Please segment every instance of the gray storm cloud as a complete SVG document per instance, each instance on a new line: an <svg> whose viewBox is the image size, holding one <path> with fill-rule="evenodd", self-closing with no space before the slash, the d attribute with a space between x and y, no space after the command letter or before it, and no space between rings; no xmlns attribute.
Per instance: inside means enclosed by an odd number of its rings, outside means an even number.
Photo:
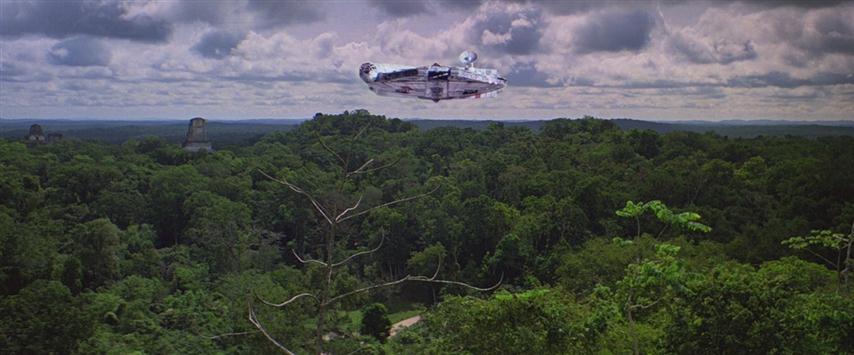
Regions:
<svg viewBox="0 0 854 355"><path fill-rule="evenodd" d="M693 63L698 64L709 64L713 63L728 64L739 61L750 60L757 58L757 54L751 41L738 42L733 40L721 39L713 40L695 37L690 33L677 32L670 34L667 43L668 48L673 51L676 55Z"/></svg>
<svg viewBox="0 0 854 355"><path fill-rule="evenodd" d="M145 14L130 15L127 8L118 2L68 1L38 1L32 2L4 1L0 4L0 35L11 36L34 35L42 35L54 38L64 38L77 35L85 35L125 39L148 42L165 42L172 32L172 25L161 19L157 19Z"/></svg>
<svg viewBox="0 0 854 355"><path fill-rule="evenodd" d="M398 17L408 17L426 14L446 13L450 10L456 10L473 11L483 4L484 0L430 0L417 1L395 0L369 0L369 3L374 7L380 10L386 15Z"/></svg>
<svg viewBox="0 0 854 355"><path fill-rule="evenodd" d="M588 53L600 51L611 52L626 50L636 51L644 48L650 42L650 35L656 23L655 18L652 14L644 10L607 9L595 13L588 17L586 22L576 29L573 43L575 51L579 53Z"/></svg>
<svg viewBox="0 0 854 355"><path fill-rule="evenodd" d="M105 66L109 64L111 57L110 50L99 40L87 37L76 37L59 42L51 48L47 55L49 62L56 65L75 66Z"/></svg>
<svg viewBox="0 0 854 355"><path fill-rule="evenodd" d="M240 42L246 38L246 33L223 31L213 31L204 35L198 43L191 48L195 52L204 57L215 59L221 59L230 55L232 50L237 47Z"/></svg>
<svg viewBox="0 0 854 355"><path fill-rule="evenodd" d="M282 1L264 0L249 0L247 4L247 9L255 14L258 18L257 23L262 28L273 28L296 24L304 24L318 21L324 18L324 10L321 3L315 2L287 0Z"/></svg>
<svg viewBox="0 0 854 355"><path fill-rule="evenodd" d="M370 0L371 5L383 11L385 14L397 17L407 17L428 13L430 12L426 1L407 1L385 0Z"/></svg>
<svg viewBox="0 0 854 355"><path fill-rule="evenodd" d="M525 63L518 63L512 67L506 77L510 85L526 87L536 87L545 88L562 86L562 84L554 80L550 80L549 76L544 72L538 70L532 61Z"/></svg>
<svg viewBox="0 0 854 355"><path fill-rule="evenodd" d="M490 11L472 25L470 36L470 41L482 47L501 54L522 55L533 54L539 51L542 36L543 14L540 10L533 8L528 8L515 11Z"/></svg>
<svg viewBox="0 0 854 355"><path fill-rule="evenodd" d="M214 25L221 25L227 23L229 18L234 15L235 11L239 9L237 2L219 1L181 1L172 4L163 16L177 22L202 22Z"/></svg>

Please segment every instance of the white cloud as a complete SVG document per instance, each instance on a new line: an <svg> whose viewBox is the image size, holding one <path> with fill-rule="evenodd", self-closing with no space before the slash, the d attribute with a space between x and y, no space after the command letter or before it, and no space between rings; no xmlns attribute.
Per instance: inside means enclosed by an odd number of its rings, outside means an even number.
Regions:
<svg viewBox="0 0 854 355"><path fill-rule="evenodd" d="M467 7L445 7L436 2L415 17L390 18L387 14L374 26L353 23L354 18L313 16L272 23L247 1L223 2L196 10L194 3L150 1L129 3L122 9L130 19L145 16L165 20L172 30L167 42L140 41L136 39L91 37L91 45L104 55L63 63L72 53L69 43L36 35L0 37L0 111L4 116L71 115L80 116L259 117L307 117L318 111L337 111L361 107L391 116L416 117L542 118L590 114L611 117L672 118L852 118L854 95L854 24L854 6L845 4L822 8L806 8L698 3L680 4L680 11L697 15L689 19L670 20L650 6L615 8L614 2L599 6L577 6L554 15L555 6L537 2L488 2ZM358 65L366 61L426 65L435 62L452 65L460 51L470 49L480 52L480 66L495 67L512 79L499 99L433 103L374 96L356 76ZM353 1L341 4L359 12L371 4ZM231 36L210 37L213 33L236 34Z"/></svg>

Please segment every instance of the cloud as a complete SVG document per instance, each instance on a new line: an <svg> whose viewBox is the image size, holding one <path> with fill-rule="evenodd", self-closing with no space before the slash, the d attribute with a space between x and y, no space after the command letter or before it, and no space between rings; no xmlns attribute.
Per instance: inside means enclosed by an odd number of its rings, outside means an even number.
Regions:
<svg viewBox="0 0 854 355"><path fill-rule="evenodd" d="M313 39L311 44L312 52L316 58L321 59L329 58L333 54L334 50L335 41L337 40L337 36L333 33L326 32L319 35Z"/></svg>
<svg viewBox="0 0 854 355"><path fill-rule="evenodd" d="M576 53L607 52L614 52L626 50L637 51L646 47L650 40L650 35L656 23L655 19L649 12L641 10L607 9L590 14L584 23L578 27L573 35L573 45Z"/></svg>
<svg viewBox="0 0 854 355"><path fill-rule="evenodd" d="M0 5L0 35L16 37L26 35L43 35L54 38L63 38L79 35L118 38L146 42L165 42L172 32L172 25L161 19L156 19L146 14L129 15L127 7L116 1L95 2L91 1L40 1L32 2L2 1Z"/></svg>
<svg viewBox="0 0 854 355"><path fill-rule="evenodd" d="M501 54L521 55L534 54L540 49L540 40L543 36L542 29L544 20L543 14L539 9L514 7L501 8L495 7L480 14L471 25L469 36L471 42Z"/></svg>
<svg viewBox="0 0 854 355"><path fill-rule="evenodd" d="M111 51L103 44L99 40L87 37L76 37L59 42L51 48L47 55L48 61L52 64L56 65L75 66L105 66L109 64L111 57Z"/></svg>
<svg viewBox="0 0 854 355"><path fill-rule="evenodd" d="M14 77L17 77L25 74L25 71L21 68L15 63L3 61L0 61L0 80L10 79Z"/></svg>
<svg viewBox="0 0 854 355"><path fill-rule="evenodd" d="M527 63L518 63L512 67L506 76L509 85L524 87L535 87L546 88L563 86L556 79L550 79L549 75L538 70L534 64L534 63L529 62Z"/></svg>
<svg viewBox="0 0 854 355"><path fill-rule="evenodd" d="M163 12L163 16L177 22L203 22L215 25L221 25L227 23L229 18L240 12L239 3L235 1L177 1L169 4L171 5Z"/></svg>
<svg viewBox="0 0 854 355"><path fill-rule="evenodd" d="M132 117L209 115L223 117L301 117L306 114L364 107L390 116L528 118L591 114L604 117L687 118L741 117L852 118L854 74L854 5L821 6L748 2L675 1L661 0L661 13L656 11L657 1L593 1L505 0L472 1L430 0L394 16L369 0L311 3L238 0L233 1L95 0L72 3L79 8L115 9L98 19L83 18L80 27L69 28L61 17L36 17L29 9L45 16L45 7L60 8L50 13L80 13L62 2L22 3L0 0L0 76L6 95L0 95L0 106L6 116L43 116ZM408 101L400 105L370 93L354 72L365 61L423 65L435 62L450 64L463 49L480 52L479 66L498 69L510 82L499 100L460 100L437 104ZM135 39L106 30L119 25L144 29L144 17L168 30L159 40ZM5 10L14 8L16 16L35 22L24 26ZM378 21L347 21L365 15ZM60 19L58 24L47 24L44 18ZM106 22L107 29L94 28Z"/></svg>
<svg viewBox="0 0 854 355"><path fill-rule="evenodd" d="M442 14L457 10L471 11L476 9L481 6L484 2L483 0L434 0L430 1L426 0L421 1L405 0L368 0L371 6L379 9L386 15L399 18L403 18L428 14Z"/></svg>
<svg viewBox="0 0 854 355"><path fill-rule="evenodd" d="M834 6L845 3L845 0L811 0L807 1L803 0L743 0L741 1L736 1L741 3L757 5L770 8L787 7L814 8L821 8Z"/></svg>
<svg viewBox="0 0 854 355"><path fill-rule="evenodd" d="M427 5L427 1L412 1L390 0L370 0L371 5L378 8L388 15L399 17L406 17L419 15L429 13L431 12Z"/></svg>
<svg viewBox="0 0 854 355"><path fill-rule="evenodd" d="M455 9L468 10L472 10L477 8L481 6L484 2L484 0L437 0L436 3L437 6L450 8Z"/></svg>
<svg viewBox="0 0 854 355"><path fill-rule="evenodd" d="M567 1L545 0L509 0L515 2L522 2L542 7L556 14L564 15L584 13L599 9L620 7L622 8L642 6L655 6L658 2L653 0L628 2L624 0L575 0ZM665 1L671 3L680 1Z"/></svg>
<svg viewBox="0 0 854 355"><path fill-rule="evenodd" d="M273 28L296 24L302 24L315 22L325 18L321 8L317 2L302 1L294 0L249 0L246 7L255 14L257 21L256 25L260 28Z"/></svg>
<svg viewBox="0 0 854 355"><path fill-rule="evenodd" d="M666 43L668 48L678 56L692 63L699 64L708 64L712 63L727 64L740 61L757 59L757 54L751 41L747 40L742 42L726 39L712 39L699 36L689 28L679 32L671 33Z"/></svg>
<svg viewBox="0 0 854 355"><path fill-rule="evenodd" d="M837 11L827 9L816 12L807 17L804 28L795 42L802 48L819 53L840 53L849 55L854 54L854 21L851 20L854 15L854 10L848 8L847 10Z"/></svg>
<svg viewBox="0 0 854 355"><path fill-rule="evenodd" d="M844 85L854 85L854 74L831 73L821 72L806 78L796 78L787 73L778 71L772 71L764 74L747 75L737 76L728 80L725 85L730 87L753 88L769 87L790 88L796 88L804 86L821 86Z"/></svg>
<svg viewBox="0 0 854 355"><path fill-rule="evenodd" d="M225 31L213 31L204 35L198 43L191 48L195 52L204 57L214 59L221 59L226 57L231 54L231 51L238 46L240 42L246 38L246 34L242 33Z"/></svg>

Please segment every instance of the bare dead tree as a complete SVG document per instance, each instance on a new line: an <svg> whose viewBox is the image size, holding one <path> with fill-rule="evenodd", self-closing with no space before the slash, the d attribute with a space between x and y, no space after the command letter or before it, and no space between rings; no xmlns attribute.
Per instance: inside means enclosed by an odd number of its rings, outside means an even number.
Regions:
<svg viewBox="0 0 854 355"><path fill-rule="evenodd" d="M318 293L303 292L281 302L274 302L262 299L258 294L254 296L265 305L277 308L285 307L301 299L311 299L317 307L315 338L315 347L318 354L324 354L326 323L329 312L334 310L335 305L348 297L378 289L397 285L407 282L421 282L454 285L478 291L490 291L498 287L503 280L503 275L495 285L483 288L477 287L464 282L440 279L438 277L441 267L441 259L433 276L416 276L410 275L391 281L374 284L338 294L333 293L333 276L336 270L345 266L359 257L372 254L380 250L386 237L385 232L381 231L381 239L377 246L369 250L354 252L340 260L334 260L334 247L339 235L344 229L342 224L358 217L364 216L378 209L397 205L427 196L438 190L438 186L426 192L396 199L370 207L362 206L364 195L360 195L353 204L345 208L336 208L336 204L325 204L305 189L289 181L283 177L276 177L259 170L264 177L285 187L307 199L327 227L322 236L322 251L319 259L303 257L295 249L291 252L301 264L315 264L322 268L324 275L323 281ZM351 171L351 154L343 155L328 145L319 135L318 140L323 149L330 153L341 169L341 178L345 180L384 169L395 165L400 159L374 167L378 162L374 159L369 159ZM267 332L255 315L255 309L249 304L249 320L271 343L287 354L293 353ZM365 126L349 140L352 142L359 138L370 126ZM339 193L344 194L339 184Z"/></svg>

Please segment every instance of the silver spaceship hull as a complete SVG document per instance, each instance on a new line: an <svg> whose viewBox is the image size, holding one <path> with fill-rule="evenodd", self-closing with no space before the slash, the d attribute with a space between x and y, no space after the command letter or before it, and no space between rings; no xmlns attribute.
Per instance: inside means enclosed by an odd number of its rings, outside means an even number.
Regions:
<svg viewBox="0 0 854 355"><path fill-rule="evenodd" d="M405 67L385 65L375 65L374 67L379 69L375 76L365 80L371 91L382 96L426 99L436 101L454 99L459 99L493 97L506 85L506 81L497 74L494 69L445 67L436 65L428 67Z"/></svg>

